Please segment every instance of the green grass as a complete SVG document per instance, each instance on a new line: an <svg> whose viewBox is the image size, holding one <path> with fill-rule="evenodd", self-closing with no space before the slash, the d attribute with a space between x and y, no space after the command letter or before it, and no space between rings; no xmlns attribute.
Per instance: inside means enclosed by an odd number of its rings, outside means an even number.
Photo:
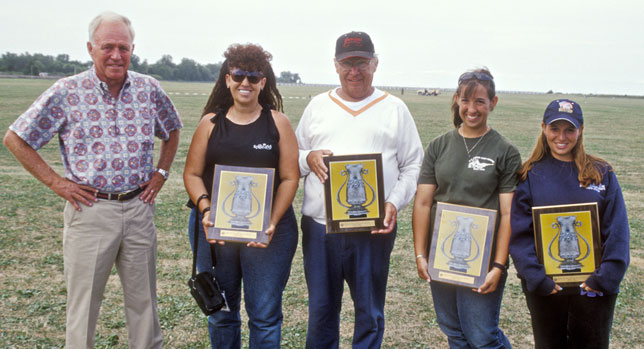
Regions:
<svg viewBox="0 0 644 349"><path fill-rule="evenodd" d="M0 314L0 347L33 348L63 347L65 324L65 288L62 269L62 212L64 201L29 175L4 147L0 147ZM644 108L644 99L575 96L567 96L581 103L586 119L585 137L588 151L606 159L614 166L623 189L631 225L631 263L618 298L612 332L612 348L641 347L644 342L644 218L644 163L640 161L644 140L638 130ZM158 232L158 261L157 265L159 308L165 346L171 348L206 348L209 343L205 319L189 294L186 285L192 261L186 231L189 210L183 206L187 197L181 179L187 148L212 84L164 82L163 86L177 106L184 122L179 149L168 181L158 198L156 220ZM398 238L392 255L386 309L386 328L383 346L387 348L442 348L447 346L445 337L438 328L428 285L416 276L410 220L410 207L400 212ZM514 143L526 159L540 128L541 116L547 103L558 95L535 95L501 94L497 108L490 116L489 123ZM307 324L307 292L303 272L301 248L298 247L284 295L284 318L282 345L288 348L303 348ZM399 89L388 92L403 98L414 116L424 145L436 136L451 129L450 104L451 97L448 93L435 97L416 96L410 89L401 97ZM501 312L501 327L517 349L533 347L529 315L516 274L511 266ZM127 334L122 306L122 294L117 274L113 274L108 283L98 325L96 347L101 348L127 348ZM0 79L0 129L4 131L53 81L42 80ZM279 89L284 97L285 111L295 128L310 96L328 90L324 87L283 86ZM345 290L341 328L341 347L350 347L353 328L353 308L349 293ZM51 142L39 152L61 174L62 170L57 142ZM300 189L294 203L297 213L301 205L302 194ZM247 346L248 329L244 323L244 342ZM248 320L243 312L243 322Z"/></svg>

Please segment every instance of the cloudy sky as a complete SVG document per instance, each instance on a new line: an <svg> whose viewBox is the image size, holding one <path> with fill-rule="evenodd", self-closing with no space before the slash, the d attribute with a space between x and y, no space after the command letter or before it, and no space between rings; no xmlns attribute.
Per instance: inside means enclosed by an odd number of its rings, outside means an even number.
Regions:
<svg viewBox="0 0 644 349"><path fill-rule="evenodd" d="M0 14L0 52L57 54L66 53L73 59L89 61L85 46L88 22L101 11L110 10L126 15L132 20L136 33L134 53L154 64L163 54L170 54L176 64L185 56L203 64L221 61L223 52L232 43L258 43L274 55L273 64L275 72L288 70L299 74L305 83L337 83L332 63L335 41L339 35L352 30L367 31L373 40L381 61L374 80L376 85L454 88L458 75L469 69L486 65L493 72L499 90L569 92L644 95L644 2L640 0L549 0L529 1L489 0L359 1L335 0L317 1L295 0L198 0L176 1L163 0L115 1L69 0L63 1L22 0L6 2Z"/></svg>

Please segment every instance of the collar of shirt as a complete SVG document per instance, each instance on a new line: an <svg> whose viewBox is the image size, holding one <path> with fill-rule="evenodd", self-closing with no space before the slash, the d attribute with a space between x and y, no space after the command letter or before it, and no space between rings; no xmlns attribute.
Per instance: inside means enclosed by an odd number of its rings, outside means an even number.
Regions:
<svg viewBox="0 0 644 349"><path fill-rule="evenodd" d="M95 85L103 96L108 98L113 104L112 98L115 98L111 94L108 87L107 83L99 79L96 73L94 64L90 69L90 76ZM119 93L119 97L123 91L128 90L131 84L130 75L126 73L126 77L122 87Z"/></svg>

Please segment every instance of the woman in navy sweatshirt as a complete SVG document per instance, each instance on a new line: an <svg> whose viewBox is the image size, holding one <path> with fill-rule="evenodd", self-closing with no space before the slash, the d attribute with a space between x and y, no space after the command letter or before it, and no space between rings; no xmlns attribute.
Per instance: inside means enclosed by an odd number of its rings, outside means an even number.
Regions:
<svg viewBox="0 0 644 349"><path fill-rule="evenodd" d="M544 114L541 133L531 156L522 166L519 172L520 182L514 194L511 212L511 222L512 232L509 250L521 280L531 317L536 348L574 348L579 347L608 348L609 338L615 303L619 287L629 263L629 228L626 210L621 190L613 169L606 161L585 153L583 142L583 117L581 108L576 102L560 98L550 103ZM579 287L563 288L546 275L544 266L537 260L531 207L582 203L597 202L599 211L602 254L599 266Z"/></svg>

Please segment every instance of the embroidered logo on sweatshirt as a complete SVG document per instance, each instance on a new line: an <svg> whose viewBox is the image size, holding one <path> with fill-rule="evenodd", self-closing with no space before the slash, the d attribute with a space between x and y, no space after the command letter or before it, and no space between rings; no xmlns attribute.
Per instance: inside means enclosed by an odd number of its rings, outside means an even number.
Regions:
<svg viewBox="0 0 644 349"><path fill-rule="evenodd" d="M601 184L599 185L591 184L587 186L586 189L591 190L593 190L599 193L599 192L604 191L606 190L605 185ZM584 187L581 185L580 183L580 187Z"/></svg>
<svg viewBox="0 0 644 349"><path fill-rule="evenodd" d="M261 144L257 144L253 145L254 150L255 149L262 150L270 150L272 149L272 145L270 144L263 143Z"/></svg>
<svg viewBox="0 0 644 349"><path fill-rule="evenodd" d="M489 158L477 156L471 158L468 163L468 168L470 168L474 170L475 171L485 171L486 167L491 166L495 164L495 161Z"/></svg>

